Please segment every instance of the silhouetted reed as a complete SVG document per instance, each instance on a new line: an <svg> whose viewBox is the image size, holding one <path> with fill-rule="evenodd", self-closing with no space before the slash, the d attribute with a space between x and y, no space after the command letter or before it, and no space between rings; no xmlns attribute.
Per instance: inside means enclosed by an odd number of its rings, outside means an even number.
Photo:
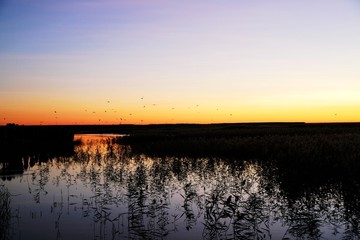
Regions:
<svg viewBox="0 0 360 240"><path fill-rule="evenodd" d="M5 186L1 185L0 186L0 235L0 239L10 239L10 223L11 217L10 194L8 190Z"/></svg>
<svg viewBox="0 0 360 240"><path fill-rule="evenodd" d="M194 236L206 239L315 239L324 237L323 225L332 229L334 236L355 239L359 237L360 203L360 187L356 178L337 178L330 174L335 170L334 165L326 169L321 168L322 164L327 163L331 165L346 160L350 166L356 166L356 155L336 159L343 153L341 149L346 149L355 153L358 139L357 133L313 133L309 134L275 135L224 137L211 138L199 137L161 138L166 147L165 139L170 139L171 143L190 140L189 148L205 148L210 141L214 153L213 157L192 157L179 151L179 156L165 156L151 157L141 152L132 152L129 146L120 145L109 139L76 145L72 157L57 157L44 162L36 162L32 170L29 187L30 194L34 195L34 202L43 203L42 197L48 197L47 191L51 184L61 187L61 195L54 198L51 210L58 238L63 237L62 231L66 217L79 214L86 220L90 220L93 230L93 239L169 239L176 234L195 232ZM248 151L247 159L230 156L226 159L215 148ZM86 189L85 193L79 192L81 185ZM323 163L317 163L319 156L323 157ZM225 143L233 143L229 146L221 146ZM352 171L344 167L342 171ZM319 149L318 155L312 156ZM341 150L331 149L335 146ZM274 159L266 159L270 155ZM319 175L323 171L325 175Z"/></svg>
<svg viewBox="0 0 360 240"><path fill-rule="evenodd" d="M317 172L321 171L323 176L332 177L338 175L346 176L351 178L359 176L357 173L360 168L360 130L359 125L353 124L345 125L309 125L305 124L303 125L277 125L245 127L241 128L241 125L226 126L222 129L209 127L207 131L194 128L192 132L187 127L182 133L178 128L175 133L168 135L161 132L152 131L140 133L125 137L121 141L131 145L133 152L138 153L144 153L154 156L177 156L181 157L186 156L195 158L200 157L213 157L240 160L255 159L266 161L277 161L281 168L288 168L295 169L303 168L305 174L312 175Z"/></svg>
<svg viewBox="0 0 360 240"><path fill-rule="evenodd" d="M11 180L14 176L23 174L27 169L32 167L41 162L46 163L50 159L61 156L66 157L71 157L74 153L74 149L73 134L64 128L52 127L30 127L11 125L6 127L0 127L0 166L2 165L0 171L0 175L4 175L3 180Z"/></svg>

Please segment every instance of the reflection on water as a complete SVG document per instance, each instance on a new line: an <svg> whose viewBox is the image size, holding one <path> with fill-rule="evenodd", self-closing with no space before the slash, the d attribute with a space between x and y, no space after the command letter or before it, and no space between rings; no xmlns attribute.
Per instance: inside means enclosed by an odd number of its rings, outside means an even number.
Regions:
<svg viewBox="0 0 360 240"><path fill-rule="evenodd" d="M5 178L0 182L1 188L0 205L10 201L11 212L1 209L2 226L8 226L4 239L155 239L321 239L351 239L358 238L360 234L360 189L356 183L336 181L304 188L300 195L298 189L295 194L283 186L287 179L285 174L278 174L278 169L269 163L265 164L255 161L228 161L221 159L205 158L201 159L183 158L152 158L145 155L132 155L130 147L116 144L114 139L119 136L77 135L74 140L81 140L81 144L76 145L72 156L49 157L48 161L38 161L33 164L27 164L28 158L22 160L23 174L10 178ZM11 194L10 199L5 197L7 189Z"/></svg>

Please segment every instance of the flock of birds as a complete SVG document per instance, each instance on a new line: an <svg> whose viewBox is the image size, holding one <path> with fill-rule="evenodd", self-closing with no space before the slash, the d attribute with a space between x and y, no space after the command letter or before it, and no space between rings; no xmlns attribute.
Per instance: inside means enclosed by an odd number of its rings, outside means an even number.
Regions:
<svg viewBox="0 0 360 240"><path fill-rule="evenodd" d="M118 123L120 124L130 122L128 123L133 123L134 121L135 114L131 112L124 114L123 112L121 116L117 115L120 113L114 108L109 108L109 107L101 113L104 116L103 114L116 114L115 118L111 120L110 121L108 116L104 122L102 118L99 117L100 113L95 111L88 111L88 109L84 109L85 112L90 114L93 115L92 119L97 119L92 121L95 122L100 123L104 123L106 124L110 122L113 123ZM143 109L151 107L156 107L159 105L155 103L149 104L145 104L143 103L144 99L144 97L140 97L142 109ZM187 108L188 110L193 109L197 109L196 114L200 114L199 104L195 104L197 105L189 106ZM52 112L54 113L54 117L56 121L57 122L59 118L59 113L56 109ZM108 106L109 105L111 104L111 100L107 100L106 102ZM229 112L227 116L231 117L234 115L233 114ZM169 110L175 110L175 107L171 106ZM339 115L335 112L334 117L336 117ZM145 122L143 121L145 120L141 119L136 121ZM3 118L5 124L6 120L6 117ZM214 110L219 111L219 107ZM39 125L43 124L42 120ZM172 117L171 121L173 122L174 120Z"/></svg>
<svg viewBox="0 0 360 240"><path fill-rule="evenodd" d="M101 112L84 109L84 112L93 115L94 121L98 123L106 123L110 122L107 118L104 119L99 117L99 115L108 114L114 114L117 116L111 122L116 122L120 124L129 122L129 123L134 121L135 113L131 112L124 114L123 112L121 116L119 116L119 111L112 107L108 106L106 109ZM141 105L140 103L139 108L145 109L157 107L160 106L156 103L146 104L143 103L145 97L141 97L140 99L141 101ZM188 106L187 109L197 109L196 113L200 115L200 104L197 104L192 106ZM53 110L55 120L57 121L59 117L59 113L57 110ZM174 110L176 109L173 105L168 109L170 110ZM105 102L109 105L111 104L111 103L110 99ZM142 124L144 122L144 118L139 120ZM219 111L219 108L216 108L216 111ZM174 118L171 118L171 121L174 121ZM229 116L232 116L232 113L230 113Z"/></svg>

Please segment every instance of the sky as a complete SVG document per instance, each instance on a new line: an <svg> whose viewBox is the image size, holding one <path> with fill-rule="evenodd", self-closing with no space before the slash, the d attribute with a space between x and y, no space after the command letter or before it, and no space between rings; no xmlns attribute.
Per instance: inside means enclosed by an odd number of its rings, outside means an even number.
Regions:
<svg viewBox="0 0 360 240"><path fill-rule="evenodd" d="M27 125L76 124L121 124L254 122L360 122L360 0L196 0L61 0L0 0L0 125L14 123Z"/></svg>

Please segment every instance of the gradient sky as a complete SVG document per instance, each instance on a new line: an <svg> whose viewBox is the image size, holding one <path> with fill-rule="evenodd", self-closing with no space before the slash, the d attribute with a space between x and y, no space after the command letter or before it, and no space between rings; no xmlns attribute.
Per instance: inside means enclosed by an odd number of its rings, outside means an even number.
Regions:
<svg viewBox="0 0 360 240"><path fill-rule="evenodd" d="M0 0L0 125L12 122L20 124L61 124L176 123L254 122L281 121L330 122L360 121L360 0L354 0L201 0L197 1L183 0L12 0Z"/></svg>

